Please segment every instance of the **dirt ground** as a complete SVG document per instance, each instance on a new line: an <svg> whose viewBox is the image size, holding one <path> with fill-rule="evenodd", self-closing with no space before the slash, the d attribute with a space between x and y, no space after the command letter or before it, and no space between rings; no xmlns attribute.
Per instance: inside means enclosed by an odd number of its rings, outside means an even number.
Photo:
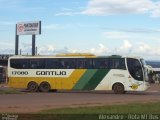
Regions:
<svg viewBox="0 0 160 120"><path fill-rule="evenodd" d="M70 92L64 91L45 93L33 93L25 92L22 94L1 94L0 97L0 113L10 112L27 113L37 112L41 110L55 108L71 107L88 106L95 106L108 105L117 104L136 103L140 103L153 102L160 101L160 85L151 85L151 87L148 91L144 92L129 92L125 94L115 94L111 91L91 92ZM4 85L0 85L0 89L9 89Z"/></svg>

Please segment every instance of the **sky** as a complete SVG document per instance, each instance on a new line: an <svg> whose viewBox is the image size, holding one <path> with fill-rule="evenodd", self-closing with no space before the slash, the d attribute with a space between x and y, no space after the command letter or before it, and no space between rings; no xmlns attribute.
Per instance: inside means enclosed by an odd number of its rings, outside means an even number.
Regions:
<svg viewBox="0 0 160 120"><path fill-rule="evenodd" d="M14 54L15 38L15 25L19 22L37 21L42 20L42 34L36 36L36 45L38 49L38 54L45 55L54 55L58 53L92 53L96 55L112 55L137 56L143 57L144 59L151 60L160 60L160 0L0 0L0 54ZM23 35L19 37L19 46L23 54L31 54L31 47L32 39L31 35Z"/></svg>

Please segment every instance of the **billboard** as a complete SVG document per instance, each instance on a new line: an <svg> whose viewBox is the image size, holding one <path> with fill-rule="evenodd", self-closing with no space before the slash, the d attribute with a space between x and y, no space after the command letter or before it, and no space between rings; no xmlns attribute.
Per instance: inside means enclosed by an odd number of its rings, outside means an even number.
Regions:
<svg viewBox="0 0 160 120"><path fill-rule="evenodd" d="M32 22L21 22L16 24L16 35L36 35L41 34L41 21L34 21Z"/></svg>

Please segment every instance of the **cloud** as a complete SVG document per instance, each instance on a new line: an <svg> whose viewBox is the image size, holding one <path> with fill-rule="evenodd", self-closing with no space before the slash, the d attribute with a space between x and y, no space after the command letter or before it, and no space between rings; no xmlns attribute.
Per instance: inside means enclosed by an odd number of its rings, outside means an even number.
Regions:
<svg viewBox="0 0 160 120"><path fill-rule="evenodd" d="M110 31L106 32L103 32L102 35L107 39L127 39L129 37L125 32L115 31Z"/></svg>
<svg viewBox="0 0 160 120"><path fill-rule="evenodd" d="M0 54L14 54L15 50L14 52L14 45L10 43L6 42L0 42Z"/></svg>
<svg viewBox="0 0 160 120"><path fill-rule="evenodd" d="M78 12L58 12L60 13L56 13L55 16L73 16L79 14Z"/></svg>
<svg viewBox="0 0 160 120"><path fill-rule="evenodd" d="M132 46L132 45L128 40L124 40L123 43L123 45L119 48L122 50L129 50Z"/></svg>
<svg viewBox="0 0 160 120"><path fill-rule="evenodd" d="M150 29L146 28L147 29L143 28L137 28L133 29L135 28L127 29L123 28L121 29L108 29L105 31L101 33L102 37L107 40L117 40L121 41L123 40L144 41L150 41L152 40L153 42L158 41L156 42L160 41L160 31L159 29L149 28Z"/></svg>
<svg viewBox="0 0 160 120"><path fill-rule="evenodd" d="M139 43L139 44L136 50L137 54L139 52L144 54L152 50L150 46L148 44L144 43Z"/></svg>
<svg viewBox="0 0 160 120"><path fill-rule="evenodd" d="M159 29L149 28L135 28L131 29L121 29L121 31L131 33L135 33L138 34L136 33L141 34L143 33L144 34L155 33L159 33L160 31Z"/></svg>
<svg viewBox="0 0 160 120"><path fill-rule="evenodd" d="M55 29L59 29L63 27L59 24L51 24L49 25L45 25L44 24L43 29L49 29L47 30Z"/></svg>
<svg viewBox="0 0 160 120"><path fill-rule="evenodd" d="M104 45L100 43L98 46L98 48L91 48L89 51L89 53L92 53L98 55L104 55L108 53L109 52L109 48L105 47Z"/></svg>
<svg viewBox="0 0 160 120"><path fill-rule="evenodd" d="M48 30L59 30L69 28L72 26L69 24L63 24L65 25L61 24L47 24L49 25L45 25L44 24L43 29Z"/></svg>
<svg viewBox="0 0 160 120"><path fill-rule="evenodd" d="M52 45L45 45L47 46L42 46L38 47L37 51L39 55L40 54L49 55L49 54L52 55L54 53L55 49L56 48Z"/></svg>
<svg viewBox="0 0 160 120"><path fill-rule="evenodd" d="M82 14L90 15L94 15L105 16L110 15L127 14L146 14L150 13L152 17L160 17L160 7L159 2L154 2L151 0L90 0L85 10L82 11Z"/></svg>
<svg viewBox="0 0 160 120"><path fill-rule="evenodd" d="M78 12L77 9L80 10L77 8L73 9L67 8L62 8L60 12L56 13L55 16L72 16L80 14L79 10Z"/></svg>
<svg viewBox="0 0 160 120"><path fill-rule="evenodd" d="M114 48L110 48L104 44L100 43L97 46L86 49L70 48L66 47L66 46L62 48L56 48L55 46L51 45L44 45L38 46L38 54L41 55L55 55L61 53L92 53L99 56L106 56L115 54L117 55L134 56L139 56L143 58L153 60L160 59L160 48L158 47L152 46L143 42L133 43L132 43L128 40L123 40L121 45L118 47ZM14 46L10 44L6 45L8 43L1 43L0 54L14 54ZM21 46L22 54L24 55L31 54L31 44L24 43L23 42ZM2 47L3 45L7 47Z"/></svg>
<svg viewBox="0 0 160 120"><path fill-rule="evenodd" d="M150 13L152 13L151 17L156 17L154 18L159 17L160 17L160 2L157 2L155 6L154 7L153 11Z"/></svg>
<svg viewBox="0 0 160 120"><path fill-rule="evenodd" d="M13 43L9 43L8 41L4 42L0 42L0 48L1 48L12 47L10 48L14 47L14 44Z"/></svg>
<svg viewBox="0 0 160 120"><path fill-rule="evenodd" d="M111 30L109 32L115 32L128 33L144 34L156 33L160 33L160 29L154 28L113 28L103 27L99 27L100 29L107 30ZM103 32L105 36L105 33L107 33L107 32Z"/></svg>

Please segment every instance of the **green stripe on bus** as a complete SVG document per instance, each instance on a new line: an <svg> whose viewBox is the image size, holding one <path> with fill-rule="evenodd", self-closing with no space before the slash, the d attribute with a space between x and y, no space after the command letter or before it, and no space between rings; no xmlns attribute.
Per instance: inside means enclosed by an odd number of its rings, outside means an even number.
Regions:
<svg viewBox="0 0 160 120"><path fill-rule="evenodd" d="M84 87L83 89L86 90L94 90L97 86L99 84L109 71L109 69L99 69L88 82Z"/></svg>
<svg viewBox="0 0 160 120"><path fill-rule="evenodd" d="M73 88L73 90L82 90L84 87L92 77L97 71L97 69L91 69L93 70L89 69L88 69L80 79Z"/></svg>

